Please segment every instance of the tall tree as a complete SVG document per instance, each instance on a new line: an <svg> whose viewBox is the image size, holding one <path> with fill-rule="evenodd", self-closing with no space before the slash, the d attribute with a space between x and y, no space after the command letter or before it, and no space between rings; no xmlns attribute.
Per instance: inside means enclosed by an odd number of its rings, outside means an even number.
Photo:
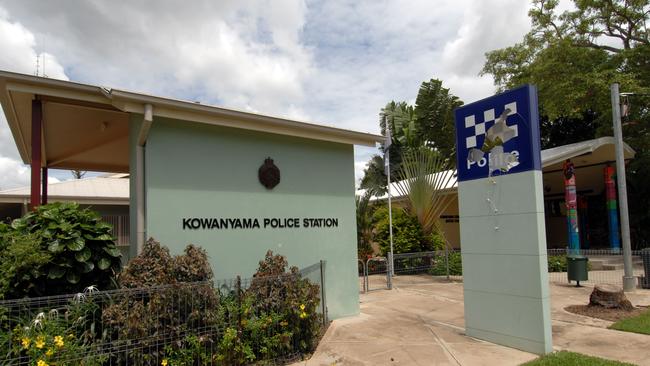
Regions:
<svg viewBox="0 0 650 366"><path fill-rule="evenodd" d="M542 118L542 141L546 147L612 134L610 84L619 81L622 91L635 93L636 97L628 97L632 106L624 120L624 138L638 153L628 168L629 196L633 243L637 247L650 245L650 190L646 188L650 171L650 155L647 151L650 146L650 98L642 96L650 91L650 44L647 24L650 23L650 0L573 0L573 9L559 13L557 0L533 0L529 14L533 27L520 43L503 49L488 52L482 74L493 75L498 90L526 83L537 84Z"/></svg>
<svg viewBox="0 0 650 366"><path fill-rule="evenodd" d="M415 112L417 116L417 125L424 144L440 152L442 156L449 157L450 166L455 166L455 136L454 109L463 105L463 102L457 97L450 93L449 89L443 87L441 80L436 79L432 79L422 83L419 90L416 100Z"/></svg>

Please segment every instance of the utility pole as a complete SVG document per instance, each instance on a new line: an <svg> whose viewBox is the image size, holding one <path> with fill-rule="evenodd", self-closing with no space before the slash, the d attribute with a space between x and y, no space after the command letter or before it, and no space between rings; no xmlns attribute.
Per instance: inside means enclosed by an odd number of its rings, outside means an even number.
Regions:
<svg viewBox="0 0 650 366"><path fill-rule="evenodd" d="M620 218L624 265L623 288L624 291L633 291L636 287L636 281L634 277L633 270L629 224L629 219L627 193L626 182L625 165L620 108L620 103L619 84L615 83L611 85L611 95L613 119L613 126L615 142L616 159L617 185L619 196Z"/></svg>

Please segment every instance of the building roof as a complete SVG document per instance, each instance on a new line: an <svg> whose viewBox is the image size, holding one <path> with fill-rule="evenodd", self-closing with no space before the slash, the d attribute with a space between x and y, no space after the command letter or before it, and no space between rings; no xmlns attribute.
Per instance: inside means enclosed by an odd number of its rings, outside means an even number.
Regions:
<svg viewBox="0 0 650 366"><path fill-rule="evenodd" d="M611 163L615 162L615 138L608 136L543 150L542 149L541 154L543 171L546 172L557 170L562 168L562 163L567 159L572 159L576 168L601 164ZM458 181L455 179L447 180L447 185L444 189L451 193L456 193ZM624 143L624 155L626 160L634 158L635 152L630 146ZM392 197L399 197L400 193L396 183L391 183L390 190ZM456 178L457 176L455 169L434 174L441 174L445 177L452 173ZM362 189L357 191L357 195L364 195L366 191ZM379 200L387 199L388 195L373 198Z"/></svg>
<svg viewBox="0 0 650 366"><path fill-rule="evenodd" d="M144 115L147 106L152 106L154 125L157 117L171 118L185 121L230 127L339 143L372 146L383 140L383 136L361 132L224 108L186 101L109 88L4 71L0 71L0 101L21 157L25 164L31 163L31 139L32 101L38 99L42 102L43 124L42 161L44 166L55 168L128 173L129 129L131 125L142 121L141 115L131 118L130 114Z"/></svg>
<svg viewBox="0 0 650 366"><path fill-rule="evenodd" d="M128 174L113 174L96 177L79 179L75 179L54 183L48 184L48 199L50 202L59 201L73 201L83 204L129 205L129 178ZM30 194L30 186L0 191L0 203L22 203L29 200Z"/></svg>

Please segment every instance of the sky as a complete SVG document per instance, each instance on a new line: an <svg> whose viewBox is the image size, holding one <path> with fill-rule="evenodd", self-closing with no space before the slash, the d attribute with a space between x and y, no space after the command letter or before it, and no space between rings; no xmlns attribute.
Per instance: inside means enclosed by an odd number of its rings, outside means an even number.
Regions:
<svg viewBox="0 0 650 366"><path fill-rule="evenodd" d="M39 58L39 75L181 99L366 132L379 133L378 116L380 109L392 100L414 102L421 82L436 78L466 103L491 95L495 90L491 76L478 77L488 51L520 42L531 26L527 14L530 3L523 0L396 0L392 1L232 0L197 0L180 2L167 0L130 1L0 0L0 69L35 75ZM0 112L0 190L29 184L29 169L22 164L4 116ZM357 183L369 158L379 151L375 148L355 147L355 174ZM50 171L52 182L72 178L68 171Z"/></svg>

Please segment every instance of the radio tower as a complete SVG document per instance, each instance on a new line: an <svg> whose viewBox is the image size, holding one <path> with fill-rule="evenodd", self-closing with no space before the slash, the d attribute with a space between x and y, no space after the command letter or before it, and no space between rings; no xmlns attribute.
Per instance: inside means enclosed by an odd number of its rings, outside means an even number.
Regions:
<svg viewBox="0 0 650 366"><path fill-rule="evenodd" d="M38 53L36 56L36 69L35 76L39 76L39 70L40 56Z"/></svg>

